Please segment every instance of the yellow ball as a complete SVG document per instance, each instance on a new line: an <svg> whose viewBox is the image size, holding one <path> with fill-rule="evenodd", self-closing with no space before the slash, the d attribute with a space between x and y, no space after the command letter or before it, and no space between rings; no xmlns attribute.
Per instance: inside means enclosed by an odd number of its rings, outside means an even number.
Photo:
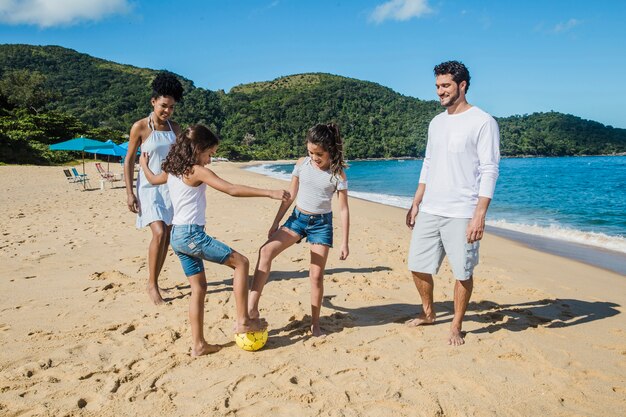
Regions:
<svg viewBox="0 0 626 417"><path fill-rule="evenodd" d="M249 351L256 351L262 348L266 344L268 337L268 332L266 328L265 330L253 332L235 333L235 341L238 346L244 350Z"/></svg>

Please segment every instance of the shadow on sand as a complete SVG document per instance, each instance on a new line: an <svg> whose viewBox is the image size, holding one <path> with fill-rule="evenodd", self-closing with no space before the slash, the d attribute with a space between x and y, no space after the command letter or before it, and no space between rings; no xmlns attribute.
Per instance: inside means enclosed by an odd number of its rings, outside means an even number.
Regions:
<svg viewBox="0 0 626 417"><path fill-rule="evenodd" d="M559 328L572 326L612 317L620 313L617 309L620 305L609 302L592 302L573 299L542 299L518 304L500 304L490 301L470 302L465 318L466 322L471 321L484 324L484 326L468 332L472 334L491 333L502 330L516 332L538 327L549 328ZM328 334L341 332L346 328L384 325L391 323L401 324L416 316L419 312L416 305L400 303L352 308L347 308L333 304L332 300L333 296L325 296L323 302L324 308L335 309L334 313L321 317L320 322L322 329ZM283 328L271 330L267 348L278 348L309 339L310 316L306 315L300 320L293 319ZM452 321L454 310L452 301L434 303L437 314L437 324L448 323Z"/></svg>

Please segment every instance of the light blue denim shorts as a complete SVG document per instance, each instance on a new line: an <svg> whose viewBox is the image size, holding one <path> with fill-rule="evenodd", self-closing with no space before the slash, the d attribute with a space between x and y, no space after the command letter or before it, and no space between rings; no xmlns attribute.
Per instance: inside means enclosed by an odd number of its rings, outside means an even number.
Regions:
<svg viewBox="0 0 626 417"><path fill-rule="evenodd" d="M478 262L479 242L467 243L466 229L470 219L464 218L450 218L419 212L416 219L412 234L408 257L408 266L410 271L432 274L437 274L445 255L447 257L455 279L462 281L469 279L473 276L473 271Z"/></svg>
<svg viewBox="0 0 626 417"><path fill-rule="evenodd" d="M312 244L321 244L329 247L333 247L333 235L332 212L321 214L306 214L301 212L295 207L291 215L282 226L296 233L302 237L306 237L308 242Z"/></svg>
<svg viewBox="0 0 626 417"><path fill-rule="evenodd" d="M203 259L215 263L224 264L233 251L230 247L206 234L203 225L173 225L171 232L171 236L170 243L174 251L179 258L185 274L188 277L204 271Z"/></svg>

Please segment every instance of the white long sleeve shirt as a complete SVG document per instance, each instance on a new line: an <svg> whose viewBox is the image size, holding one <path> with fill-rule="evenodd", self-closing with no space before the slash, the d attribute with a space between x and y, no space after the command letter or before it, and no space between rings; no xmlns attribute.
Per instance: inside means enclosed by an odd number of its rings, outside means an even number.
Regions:
<svg viewBox="0 0 626 417"><path fill-rule="evenodd" d="M499 147L500 138L498 125L494 118L477 107L474 106L462 113L449 115L446 111L436 116L429 125L427 147L419 181L427 186L420 207L420 211L439 216L457 218L472 218L479 197L493 198L494 191L499 171L500 152Z"/></svg>

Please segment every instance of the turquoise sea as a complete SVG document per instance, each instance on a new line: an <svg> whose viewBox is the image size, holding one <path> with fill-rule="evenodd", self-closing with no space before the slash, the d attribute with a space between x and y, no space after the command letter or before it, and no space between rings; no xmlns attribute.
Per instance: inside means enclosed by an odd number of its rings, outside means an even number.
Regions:
<svg viewBox="0 0 626 417"><path fill-rule="evenodd" d="M501 160L500 173L495 194L488 213L487 224L495 228L523 234L546 237L576 244L590 245L598 248L626 254L626 156L591 156L587 157L521 158L505 158ZM412 200L422 164L422 160L377 160L373 161L351 161L347 172L351 196L397 207L408 208ZM250 170L274 177L289 180L293 164L265 164L249 168Z"/></svg>

